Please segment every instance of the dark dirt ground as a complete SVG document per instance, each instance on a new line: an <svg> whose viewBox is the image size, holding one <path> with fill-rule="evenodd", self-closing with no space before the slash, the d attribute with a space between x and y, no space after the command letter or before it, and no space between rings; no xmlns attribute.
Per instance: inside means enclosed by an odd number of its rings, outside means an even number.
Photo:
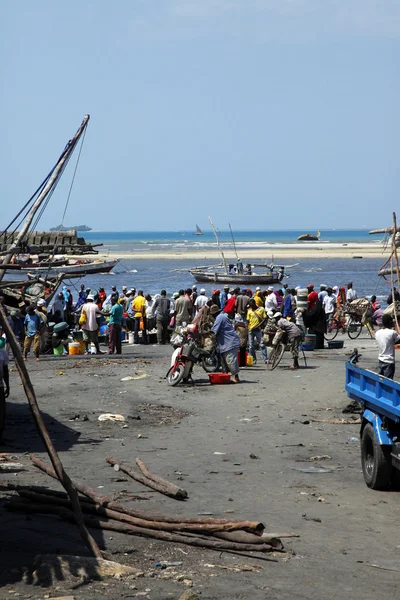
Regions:
<svg viewBox="0 0 400 600"><path fill-rule="evenodd" d="M395 524L400 498L396 492L381 493L367 489L362 477L358 436L360 426L322 423L310 420L347 417L341 413L348 401L344 386L346 352L353 348L346 339L345 350L308 353L309 367L293 373L283 368L291 363L287 354L277 370L268 373L262 364L241 371L242 385L212 386L199 366L195 368L196 385L181 385L171 389L164 378L171 356L171 347L123 347L123 357L70 357L28 362L29 371L51 435L69 476L129 505L155 512L188 516L206 512L219 516L263 521L268 532L292 532L300 537L283 540L288 554L266 556L267 561L104 531L92 530L107 558L143 569L144 578L86 582L76 578L58 579L55 573L47 584L27 585L20 573L31 565L35 555L46 553L88 555L75 527L50 516L29 516L4 511L5 493L0 504L1 545L0 597L44 598L70 594L77 598L132 598L139 594L152 599L178 598L189 585L203 600L220 598L239 599L365 599L380 595L388 599L399 597L398 569L400 542ZM12 390L9 403L5 444L0 449L23 466L10 470L0 461L0 480L53 487L58 485L34 467L28 458L31 452L48 462L32 419L16 370L11 373ZM109 455L133 464L139 455L151 470L187 489L190 498L182 503L154 492L111 468L104 460ZM377 355L373 341L363 338L356 341L363 354L360 366L374 369ZM108 412L124 414L125 423L98 422L98 415ZM182 561L182 566L159 571L154 564L160 560ZM329 469L328 473L305 473L295 469L313 466ZM145 378L121 381L123 377L146 374ZM311 457L329 455L329 459L311 461ZM129 494L142 497L133 501Z"/></svg>

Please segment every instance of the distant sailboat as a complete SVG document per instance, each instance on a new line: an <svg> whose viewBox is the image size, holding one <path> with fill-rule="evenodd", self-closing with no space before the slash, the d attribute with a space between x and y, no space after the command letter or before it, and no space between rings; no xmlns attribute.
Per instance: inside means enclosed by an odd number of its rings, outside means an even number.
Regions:
<svg viewBox="0 0 400 600"><path fill-rule="evenodd" d="M196 230L194 234L192 235L203 235L203 233L199 226L196 223Z"/></svg>

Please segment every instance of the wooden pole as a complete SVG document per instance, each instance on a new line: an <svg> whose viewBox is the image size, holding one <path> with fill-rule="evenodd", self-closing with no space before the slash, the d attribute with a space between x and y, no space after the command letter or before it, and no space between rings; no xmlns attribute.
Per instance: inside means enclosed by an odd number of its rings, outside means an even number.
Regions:
<svg viewBox="0 0 400 600"><path fill-rule="evenodd" d="M85 526L77 492L71 480L65 471L61 461L55 449L45 425L36 399L35 392L23 359L19 344L10 326L3 306L0 303L0 322L14 355L15 361L33 417L45 446L57 477L67 492L71 502L74 516L84 542L97 558L102 558L101 552L97 544Z"/></svg>
<svg viewBox="0 0 400 600"><path fill-rule="evenodd" d="M194 535L187 535L162 531L158 531L132 525L113 520L107 520L94 516L84 515L84 521L90 527L115 531L135 535L158 539L165 541L218 550L250 551L263 552L285 552L282 548L272 546L268 543L260 544L254 544L240 543L221 540L208 539L207 537L198 537ZM48 504L35 504L31 502L24 502L20 500L11 502L5 505L7 509L13 511L21 511L30 513L55 514L68 521L73 520L73 513L66 508Z"/></svg>
<svg viewBox="0 0 400 600"><path fill-rule="evenodd" d="M397 249L395 240L395 236L397 231L396 214L397 213L393 212L393 219L394 225L392 239L392 246L395 259L395 266L397 278L397 287L399 286L400 280L399 264L398 257ZM392 279L392 295L393 293L392 299L394 307L394 315L396 326L397 333L399 331L399 326L396 308L396 301L394 295L394 291L393 276Z"/></svg>
<svg viewBox="0 0 400 600"><path fill-rule="evenodd" d="M74 482L75 488L80 492L91 499L98 504L123 513L148 520L158 521L172 523L209 523L218 524L231 523L231 520L221 518L179 517L163 515L159 515L136 510L127 507L113 501L106 496L99 495L98 492L78 482ZM35 456L30 456L34 465L54 479L57 479L56 474L52 468L48 466ZM261 535L265 528L263 524L257 521L253 522L246 522L246 530ZM48 490L42 493L54 494L52 490Z"/></svg>
<svg viewBox="0 0 400 600"><path fill-rule="evenodd" d="M183 500L187 498L187 492L184 490L159 478L156 482L154 474L152 479L137 471L127 463L118 461L112 457L107 457L106 460L109 464L113 466L117 465L121 471L127 474L135 480L150 488L163 494L178 500Z"/></svg>
<svg viewBox="0 0 400 600"><path fill-rule="evenodd" d="M169 489L171 494L181 499L184 499L188 497L187 491L183 489L168 481L164 479L159 476L152 473L141 459L137 457L136 462L138 467L146 478L165 487L168 491Z"/></svg>

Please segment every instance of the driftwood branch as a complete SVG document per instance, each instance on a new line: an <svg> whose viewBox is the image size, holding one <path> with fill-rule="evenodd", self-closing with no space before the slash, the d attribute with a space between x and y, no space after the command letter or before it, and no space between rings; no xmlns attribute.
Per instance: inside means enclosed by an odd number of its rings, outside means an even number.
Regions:
<svg viewBox="0 0 400 600"><path fill-rule="evenodd" d="M126 514L147 520L171 523L190 523L221 524L232 523L231 520L219 518L180 517L154 514L136 510L126 507L112 500L106 496L99 495L97 491L75 481L74 485L77 490L94 501L98 504ZM30 456L33 464L53 478L57 479L55 472L42 461L34 456ZM261 534L264 530L264 526L261 522L253 521L244 521L246 530L255 533ZM52 491L48 490L49 494Z"/></svg>
<svg viewBox="0 0 400 600"><path fill-rule="evenodd" d="M174 523L158 522L142 519L113 510L92 502L85 499L80 499L82 511L92 513L118 521L122 521L135 526L158 530L169 531L180 531L201 533L228 532L233 532L239 530L245 533L247 522L235 522L223 524L187 523ZM68 499L42 494L25 489L17 492L23 498L27 498L35 504L46 504L65 507L70 509L71 505ZM246 543L253 543L251 538L261 540L260 536L253 534L246 534L250 537L246 539ZM231 541L235 541L232 537Z"/></svg>
<svg viewBox="0 0 400 600"><path fill-rule="evenodd" d="M270 552L283 551L281 548L274 547L269 544L253 544L239 543L222 540L209 539L205 537L200 538L198 537L148 529L112 520L106 520L86 515L83 516L86 525L90 527L115 531L133 535L148 537L165 541L218 550ZM32 502L16 501L5 504L8 510L32 513L53 514L59 516L65 520L70 521L74 519L73 513L66 508L53 505L33 504Z"/></svg>
<svg viewBox="0 0 400 600"><path fill-rule="evenodd" d="M0 322L14 355L15 361L34 420L44 443L58 480L59 480L67 492L72 504L74 517L84 542L97 558L102 558L101 552L95 540L87 530L85 526L77 492L71 480L65 471L62 463L55 449L45 425L36 399L35 392L23 359L20 347L9 324L5 311L0 303Z"/></svg>
<svg viewBox="0 0 400 600"><path fill-rule="evenodd" d="M112 466L117 465L120 470L127 474L135 480L152 489L170 497L180 500L185 500L188 496L186 491L154 474L149 471L144 463L139 459L136 461L142 472L140 473L127 463L118 461L114 457L109 457L105 460Z"/></svg>

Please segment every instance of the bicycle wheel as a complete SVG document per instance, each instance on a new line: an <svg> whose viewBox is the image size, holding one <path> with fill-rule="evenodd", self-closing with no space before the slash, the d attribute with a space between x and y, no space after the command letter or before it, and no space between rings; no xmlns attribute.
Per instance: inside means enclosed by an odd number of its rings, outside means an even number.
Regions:
<svg viewBox="0 0 400 600"><path fill-rule="evenodd" d="M348 324L347 328L347 332L350 339L354 339L358 338L361 333L363 325L360 321L357 321L353 318L351 318Z"/></svg>
<svg viewBox="0 0 400 600"><path fill-rule="evenodd" d="M273 370L277 367L281 360L285 350L285 345L281 342L274 346L273 348L269 355L266 366L269 371Z"/></svg>
<svg viewBox="0 0 400 600"><path fill-rule="evenodd" d="M339 319L333 318L327 322L327 330L325 334L324 335L325 340L327 341L331 341L335 339L339 331L340 325L340 324L338 320Z"/></svg>

